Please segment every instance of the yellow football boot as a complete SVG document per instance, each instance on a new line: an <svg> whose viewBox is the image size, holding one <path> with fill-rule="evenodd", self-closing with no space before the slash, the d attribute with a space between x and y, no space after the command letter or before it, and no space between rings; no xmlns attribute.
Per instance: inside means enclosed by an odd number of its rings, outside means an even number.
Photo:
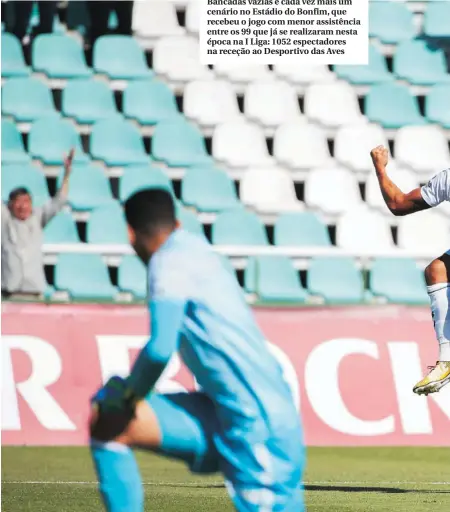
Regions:
<svg viewBox="0 0 450 512"><path fill-rule="evenodd" d="M424 378L424 379L417 383L413 389L413 392L420 395L427 395L430 393L438 392L441 388L450 382L450 361L438 361L435 366L428 367L430 371Z"/></svg>

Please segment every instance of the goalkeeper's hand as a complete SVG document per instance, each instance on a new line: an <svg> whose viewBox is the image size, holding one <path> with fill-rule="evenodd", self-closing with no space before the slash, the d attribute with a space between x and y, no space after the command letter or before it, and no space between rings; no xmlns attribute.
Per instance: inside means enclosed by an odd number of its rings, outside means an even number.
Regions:
<svg viewBox="0 0 450 512"><path fill-rule="evenodd" d="M135 409L137 400L132 390L128 385L127 380L117 376L110 378L107 382L91 399L92 407L91 436L98 440L105 441L109 441L114 439L124 432L131 421L135 416Z"/></svg>

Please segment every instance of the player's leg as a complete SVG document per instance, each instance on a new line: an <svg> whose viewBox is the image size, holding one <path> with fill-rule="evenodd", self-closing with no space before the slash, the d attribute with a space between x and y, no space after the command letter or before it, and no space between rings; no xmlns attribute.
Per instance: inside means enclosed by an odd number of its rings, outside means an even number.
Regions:
<svg viewBox="0 0 450 512"><path fill-rule="evenodd" d="M213 472L218 470L218 458L211 438L216 427L216 418L213 405L203 393L180 393L171 395L153 395L146 401L137 404L135 417L128 425L122 433L114 437L113 441L99 441L110 436L111 426L109 421L103 426L94 418L91 427L94 437L91 443L92 454L99 480L101 493L108 512L142 512L144 499L140 474L132 450L135 446L186 461L193 471L202 472ZM120 418L116 423L120 429Z"/></svg>
<svg viewBox="0 0 450 512"><path fill-rule="evenodd" d="M426 394L438 391L446 384L450 382L450 251L432 262L425 270L425 274L429 296L430 296L432 315L437 338L439 343L439 359L435 367L433 367L427 376L414 387L414 392L421 394Z"/></svg>

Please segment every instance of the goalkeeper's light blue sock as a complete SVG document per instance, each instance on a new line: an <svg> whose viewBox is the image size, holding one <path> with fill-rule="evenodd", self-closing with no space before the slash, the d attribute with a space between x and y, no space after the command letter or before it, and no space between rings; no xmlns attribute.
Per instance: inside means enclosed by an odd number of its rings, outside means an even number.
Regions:
<svg viewBox="0 0 450 512"><path fill-rule="evenodd" d="M144 496L141 478L137 464L132 450L123 444L112 442L103 443L93 440L91 442L91 449L92 455L99 481L99 487L107 512L143 512Z"/></svg>

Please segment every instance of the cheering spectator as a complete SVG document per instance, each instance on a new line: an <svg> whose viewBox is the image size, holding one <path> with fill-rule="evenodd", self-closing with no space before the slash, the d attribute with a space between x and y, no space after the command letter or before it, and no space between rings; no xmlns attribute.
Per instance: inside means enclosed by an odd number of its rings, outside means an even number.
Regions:
<svg viewBox="0 0 450 512"><path fill-rule="evenodd" d="M42 244L44 227L63 207L68 196L69 182L74 152L72 149L64 163L64 175L62 183L57 195L41 208L33 208L31 193L24 187L14 189L10 194L8 205L2 204L2 222L1 245L2 259L1 278L2 298L21 298L34 299L41 298L46 286L43 264Z"/></svg>

